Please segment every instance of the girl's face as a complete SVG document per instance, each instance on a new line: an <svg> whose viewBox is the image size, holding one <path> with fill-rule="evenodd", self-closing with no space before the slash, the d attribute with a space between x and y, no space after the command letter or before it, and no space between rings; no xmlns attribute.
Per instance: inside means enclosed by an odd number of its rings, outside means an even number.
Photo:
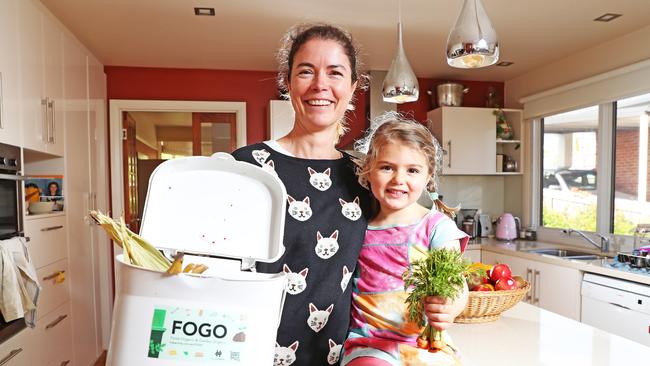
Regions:
<svg viewBox="0 0 650 366"><path fill-rule="evenodd" d="M389 142L381 146L368 176L368 180L373 194L380 204L381 212L385 215L412 208L424 190L430 178L426 156L418 150L404 144L393 142Z"/></svg>
<svg viewBox="0 0 650 366"><path fill-rule="evenodd" d="M356 82L352 84L350 61L344 50L336 41L317 39L311 39L302 45L294 56L290 80L288 87L291 100L295 115L296 127L301 127L307 132L317 132L334 126L343 116L356 88Z"/></svg>

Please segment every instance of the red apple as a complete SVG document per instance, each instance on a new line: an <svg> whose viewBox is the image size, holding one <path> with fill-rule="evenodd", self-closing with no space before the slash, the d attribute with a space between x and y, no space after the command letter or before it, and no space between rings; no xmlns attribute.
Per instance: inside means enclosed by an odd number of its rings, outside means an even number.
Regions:
<svg viewBox="0 0 650 366"><path fill-rule="evenodd" d="M468 288L473 288L479 286L479 285L488 283L488 278L479 274L479 273L474 272L469 274L466 280L468 285Z"/></svg>
<svg viewBox="0 0 650 366"><path fill-rule="evenodd" d="M472 289L472 291L495 291L495 289L493 285L489 284L482 284L478 286L477 286Z"/></svg>
<svg viewBox="0 0 650 366"><path fill-rule="evenodd" d="M520 276L512 276L513 280L515 280L518 289L519 288L523 288L525 285L526 281Z"/></svg>
<svg viewBox="0 0 650 366"><path fill-rule="evenodd" d="M515 280L509 277L503 277L496 281L495 288L496 291L512 290L517 289L517 284Z"/></svg>
<svg viewBox="0 0 650 366"><path fill-rule="evenodd" d="M511 278L512 274L511 270L507 264L501 263L496 265L491 269L490 274L490 279L496 284L497 281L502 278Z"/></svg>

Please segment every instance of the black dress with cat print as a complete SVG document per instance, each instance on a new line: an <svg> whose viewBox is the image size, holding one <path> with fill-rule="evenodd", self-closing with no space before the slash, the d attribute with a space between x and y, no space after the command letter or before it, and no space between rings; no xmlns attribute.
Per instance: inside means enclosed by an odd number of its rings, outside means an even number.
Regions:
<svg viewBox="0 0 650 366"><path fill-rule="evenodd" d="M358 184L353 162L347 154L336 160L316 160L296 158L277 152L263 142L237 149L232 155L238 160L249 162L277 175L285 185L288 197L284 236L285 253L276 263L258 263L257 271L271 273L286 272L288 277L287 293L282 318L277 337L274 365L313 366L338 364L339 355L348 330L351 299L351 287L348 283L356 264L366 229L369 199L368 192Z"/></svg>

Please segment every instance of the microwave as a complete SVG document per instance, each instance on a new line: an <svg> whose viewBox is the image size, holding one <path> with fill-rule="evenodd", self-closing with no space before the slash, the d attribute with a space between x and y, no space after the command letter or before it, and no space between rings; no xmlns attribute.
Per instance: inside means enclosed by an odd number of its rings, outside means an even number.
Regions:
<svg viewBox="0 0 650 366"><path fill-rule="evenodd" d="M22 223L23 203L22 184L23 176L21 170L20 148L15 146L0 144L0 240L1 240L23 235Z"/></svg>

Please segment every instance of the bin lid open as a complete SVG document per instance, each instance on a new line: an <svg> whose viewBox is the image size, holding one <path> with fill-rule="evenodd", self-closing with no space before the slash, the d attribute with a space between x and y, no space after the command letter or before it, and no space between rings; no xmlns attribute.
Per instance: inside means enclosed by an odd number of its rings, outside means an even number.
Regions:
<svg viewBox="0 0 650 366"><path fill-rule="evenodd" d="M252 164L236 161L230 154L217 153L209 157L196 156L165 161L155 169L151 176L143 214L140 235L158 248L190 253L267 262L275 262L284 253L283 237L286 200L286 189L277 177Z"/></svg>

